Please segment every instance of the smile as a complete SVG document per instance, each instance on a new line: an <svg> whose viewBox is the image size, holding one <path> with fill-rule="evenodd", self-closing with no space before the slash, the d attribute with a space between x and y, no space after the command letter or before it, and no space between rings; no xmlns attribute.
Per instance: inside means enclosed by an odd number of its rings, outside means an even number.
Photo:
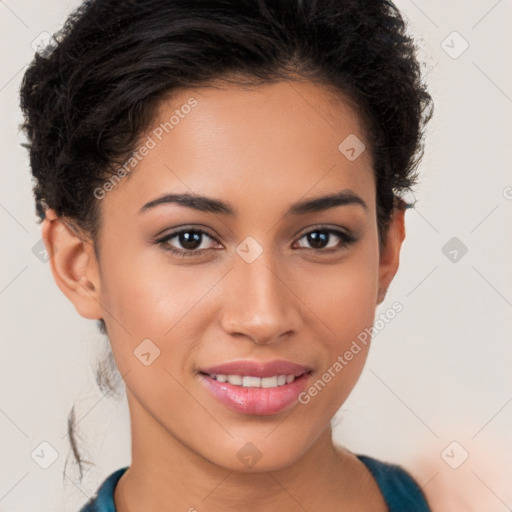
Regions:
<svg viewBox="0 0 512 512"><path fill-rule="evenodd" d="M270 415L279 413L292 407L298 402L298 395L305 389L312 371L309 367L288 361L280 360L266 362L245 360L239 360L199 370L200 381L211 396L229 409L243 414L254 415Z"/></svg>

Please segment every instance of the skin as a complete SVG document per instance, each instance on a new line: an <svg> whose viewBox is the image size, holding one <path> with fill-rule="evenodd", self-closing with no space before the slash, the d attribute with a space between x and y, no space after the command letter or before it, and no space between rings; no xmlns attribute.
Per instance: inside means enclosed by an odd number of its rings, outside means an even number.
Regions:
<svg viewBox="0 0 512 512"><path fill-rule="evenodd" d="M297 404L277 415L249 416L232 411L214 399L199 382L196 369L238 359L267 360L284 359L311 367L313 383L345 352L358 334L373 325L376 306L382 301L399 265L399 252L405 236L403 211L395 210L383 249L379 252L374 177L369 149L350 162L337 148L350 133L366 140L358 117L345 100L310 82L284 81L250 88L231 85L182 91L161 105L154 127L194 96L198 103L122 182L102 199L98 260L86 233L76 233L50 209L42 227L55 281L83 317L105 320L116 362L126 385L132 429L132 463L115 488L115 501L118 512L170 510L229 511L363 510L386 511L386 506L371 475L353 454L332 443L330 421L356 384L367 355L367 346L307 405ZM197 211L177 204L164 204L139 214L142 206L166 192L200 194L231 203L237 216ZM180 258L153 241L159 233L170 233L185 225L203 229L212 237L203 237L198 256ZM290 204L348 189L361 198L367 207L351 204L304 215L285 215ZM334 233L324 245L342 248L331 255L313 247L305 235L324 225L354 234L358 241L345 247ZM253 263L247 263L235 250L248 235L254 238L264 251ZM148 337L160 350L160 356L147 367L132 352ZM262 455L257 463L247 468L236 455L250 441ZM184 250L177 236L166 244Z"/></svg>

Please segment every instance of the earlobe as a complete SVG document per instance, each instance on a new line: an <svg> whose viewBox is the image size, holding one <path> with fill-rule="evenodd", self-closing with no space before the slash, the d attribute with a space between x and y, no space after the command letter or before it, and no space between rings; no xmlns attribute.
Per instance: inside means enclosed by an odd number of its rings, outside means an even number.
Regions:
<svg viewBox="0 0 512 512"><path fill-rule="evenodd" d="M103 317L103 313L100 302L100 283L97 263L92 242L77 233L62 219L57 216L53 210L48 209L45 218L42 223L42 235L48 255L53 276L59 288L73 304L80 315L90 319L99 319Z"/></svg>
<svg viewBox="0 0 512 512"><path fill-rule="evenodd" d="M380 255L379 268L379 285L377 299L377 304L382 303L385 298L388 288L398 269L399 265L401 247L405 236L405 209L401 208L395 208L391 218L387 234L385 244Z"/></svg>

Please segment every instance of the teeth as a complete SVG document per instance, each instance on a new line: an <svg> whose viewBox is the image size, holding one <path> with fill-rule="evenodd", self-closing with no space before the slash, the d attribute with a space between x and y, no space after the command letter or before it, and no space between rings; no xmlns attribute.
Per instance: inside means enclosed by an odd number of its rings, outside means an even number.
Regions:
<svg viewBox="0 0 512 512"><path fill-rule="evenodd" d="M250 387L273 388L291 383L295 380L295 375L277 375L263 378L252 376L231 375L217 374L218 375L210 374L210 378L217 380L219 382L223 383L227 382L233 385L244 387Z"/></svg>
<svg viewBox="0 0 512 512"><path fill-rule="evenodd" d="M245 387L261 387L261 383L262 379L258 377L248 376L244 376L242 382L242 386Z"/></svg>
<svg viewBox="0 0 512 512"><path fill-rule="evenodd" d="M274 377L269 377L261 378L261 387L266 388L277 387L278 385L278 376L272 376Z"/></svg>
<svg viewBox="0 0 512 512"><path fill-rule="evenodd" d="M228 375L227 378L227 382L234 385L242 386L243 384L243 380L242 376L238 375Z"/></svg>

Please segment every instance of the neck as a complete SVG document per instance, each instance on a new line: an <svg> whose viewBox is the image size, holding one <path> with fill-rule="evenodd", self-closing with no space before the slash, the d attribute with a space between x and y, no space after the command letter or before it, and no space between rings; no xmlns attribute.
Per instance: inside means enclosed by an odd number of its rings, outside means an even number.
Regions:
<svg viewBox="0 0 512 512"><path fill-rule="evenodd" d="M117 512L174 510L207 512L222 510L226 512L248 510L255 512L274 510L287 511L305 509L344 510L343 504L350 508L359 498L355 495L354 474L361 471L361 465L354 456L333 445L330 425L325 429L307 452L285 468L273 471L251 472L238 472L216 465L182 443L145 411L129 391L132 438L132 463L116 485L115 494Z"/></svg>

